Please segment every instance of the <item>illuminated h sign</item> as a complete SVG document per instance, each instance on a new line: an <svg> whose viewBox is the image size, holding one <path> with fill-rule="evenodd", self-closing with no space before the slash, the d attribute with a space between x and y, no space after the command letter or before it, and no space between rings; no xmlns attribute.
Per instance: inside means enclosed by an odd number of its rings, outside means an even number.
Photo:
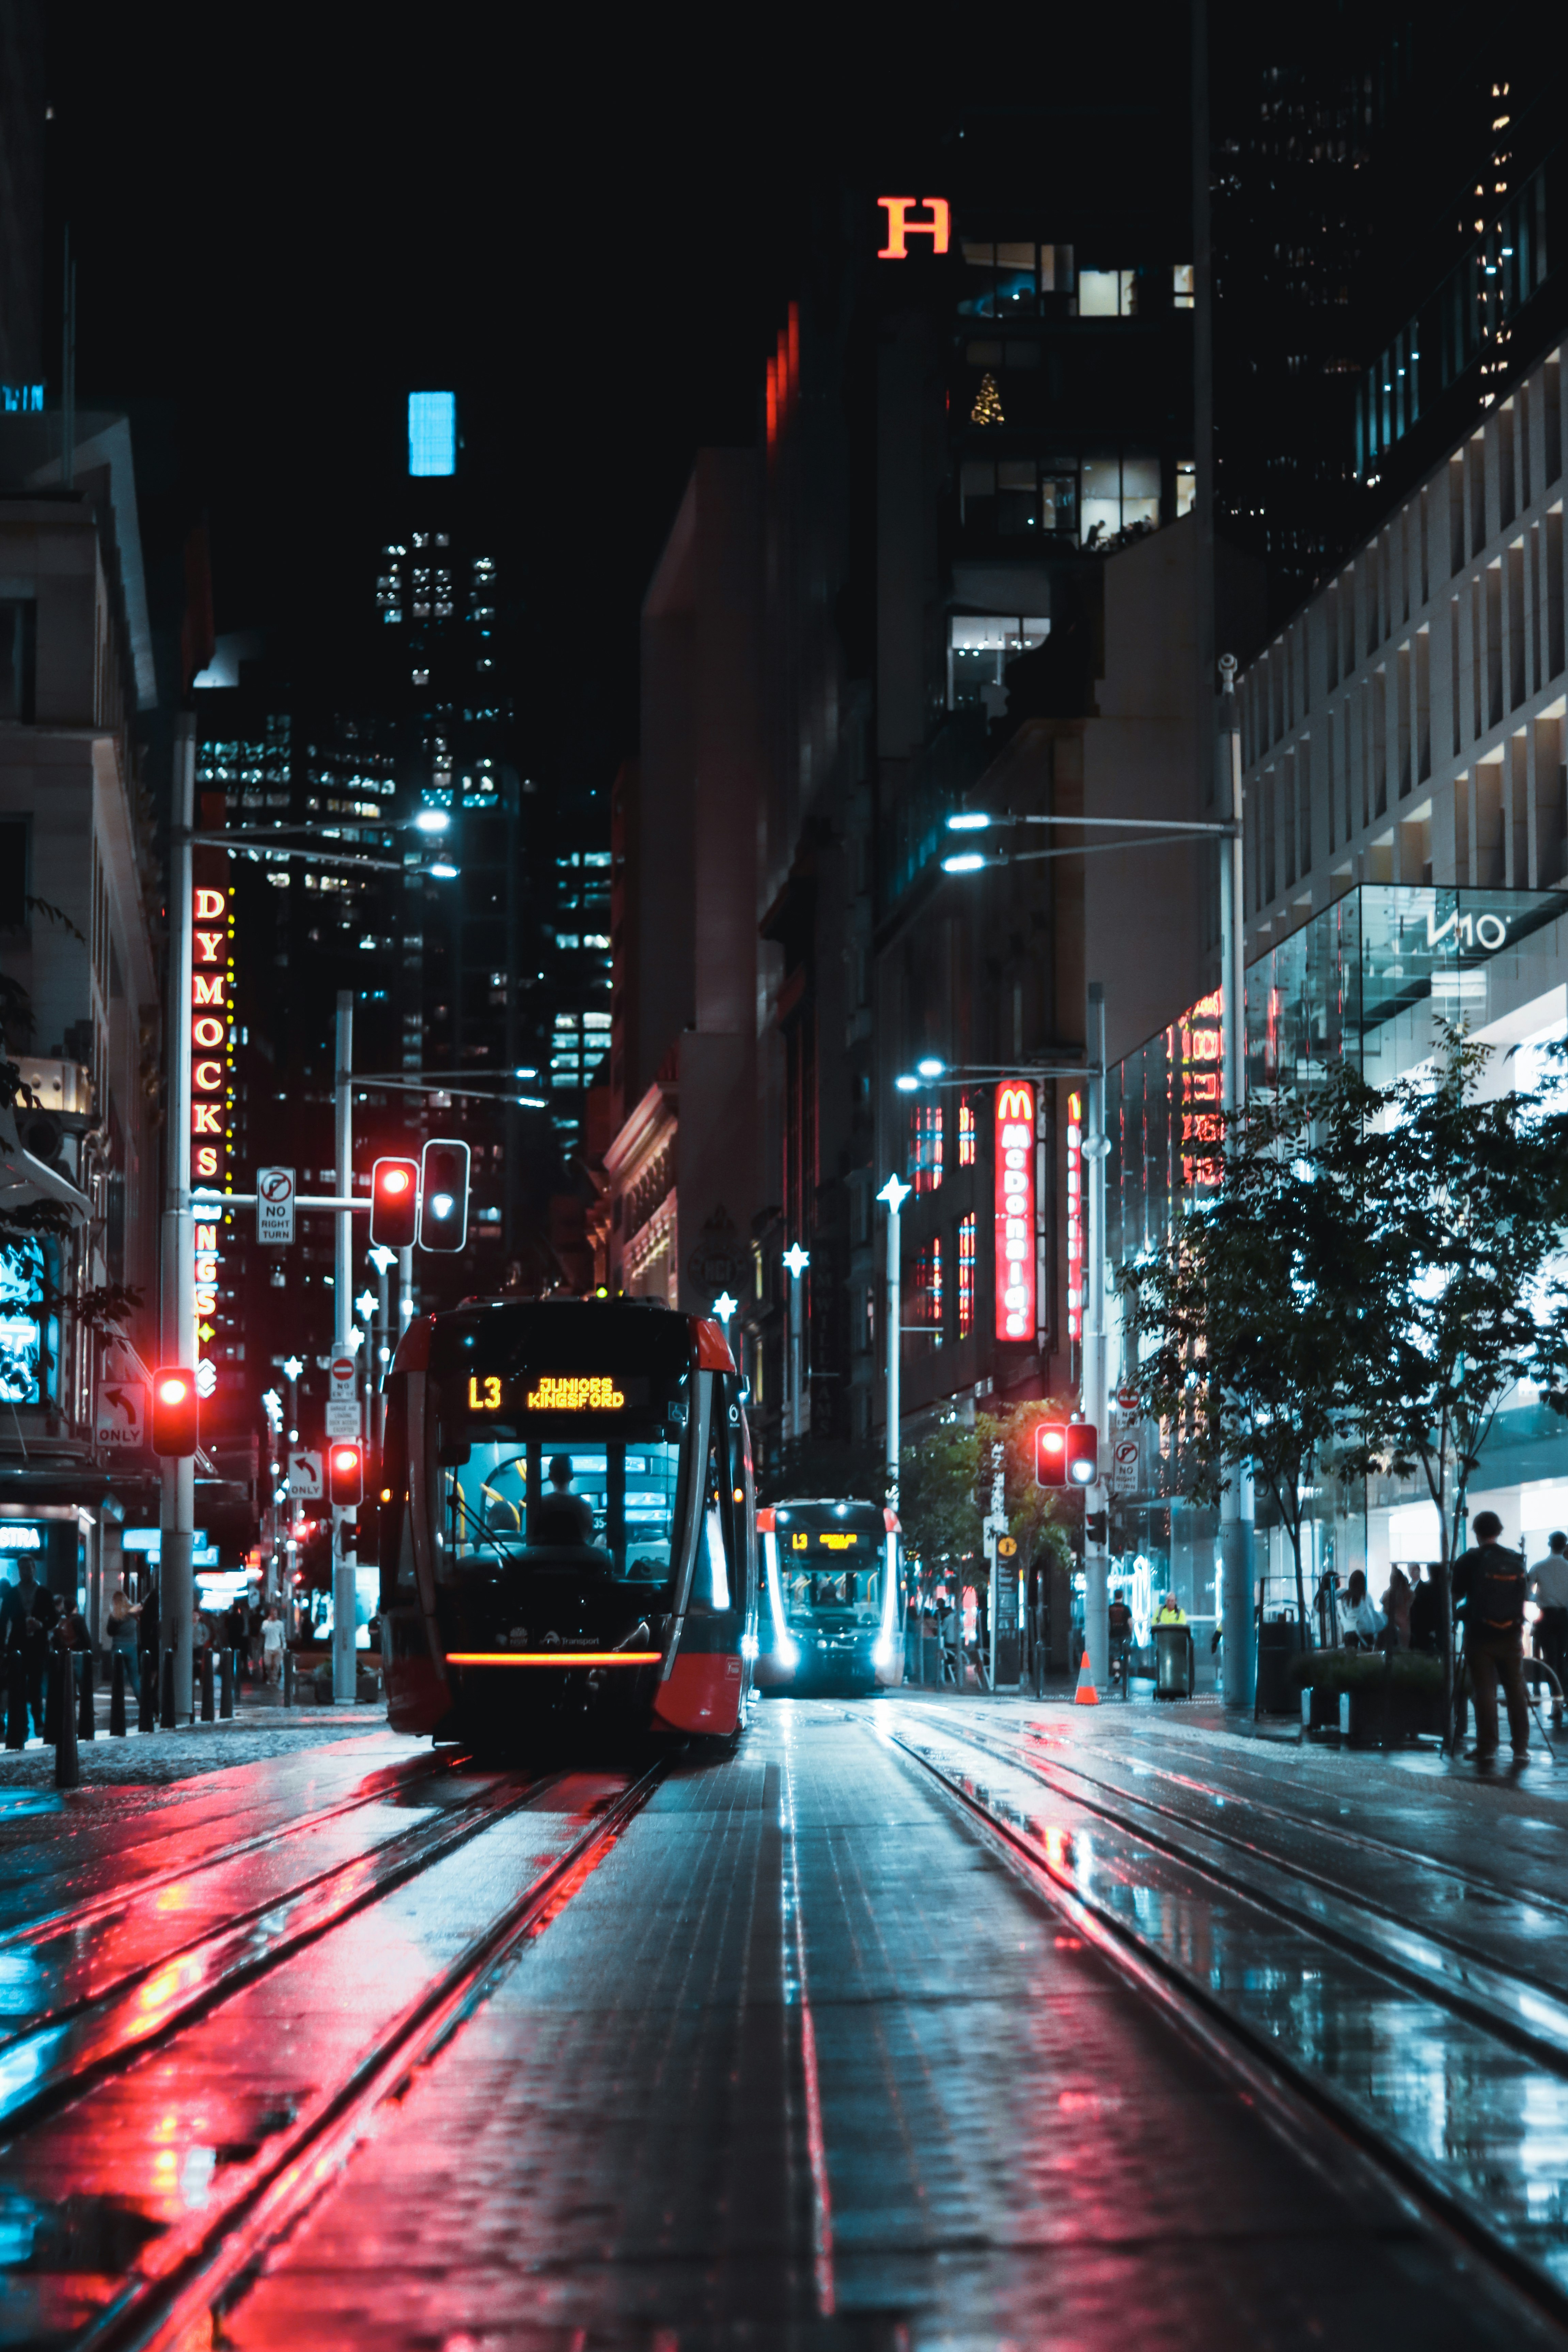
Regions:
<svg viewBox="0 0 1568 2352"><path fill-rule="evenodd" d="M887 259L910 258L907 239L912 236L931 238L931 251L937 256L948 253L950 243L950 206L947 199L882 196L876 201L887 213L887 241L877 257ZM913 219L910 215L921 209L931 215L927 220Z"/></svg>
<svg viewBox="0 0 1568 2352"><path fill-rule="evenodd" d="M1035 1138L1035 1099L1033 1085L1026 1081L1012 1081L997 1086L994 1108L995 1256L995 1316L997 1339L1016 1343L1034 1339L1036 1330Z"/></svg>
<svg viewBox="0 0 1568 2352"><path fill-rule="evenodd" d="M417 392L409 394L407 419L409 476L416 478L453 476L456 469L456 394L449 392Z"/></svg>

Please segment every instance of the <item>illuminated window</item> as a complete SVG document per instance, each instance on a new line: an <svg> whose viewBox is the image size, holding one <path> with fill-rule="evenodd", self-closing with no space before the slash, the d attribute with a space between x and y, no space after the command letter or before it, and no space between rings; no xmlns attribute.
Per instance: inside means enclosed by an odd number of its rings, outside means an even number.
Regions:
<svg viewBox="0 0 1568 2352"><path fill-rule="evenodd" d="M1190 263L1172 265L1173 304L1178 310L1192 310L1194 306L1194 266Z"/></svg>
<svg viewBox="0 0 1568 2352"><path fill-rule="evenodd" d="M1188 513L1195 504L1196 489L1196 469L1194 461L1189 459L1178 461L1176 471L1176 514L1178 519Z"/></svg>
<svg viewBox="0 0 1568 2352"><path fill-rule="evenodd" d="M1089 546L1110 542L1119 531L1158 529L1160 519L1160 461L1152 457L1110 457L1087 459L1083 465L1080 517L1083 544Z"/></svg>
<svg viewBox="0 0 1568 2352"><path fill-rule="evenodd" d="M408 468L411 478L447 477L456 474L456 397L453 392L411 393L408 397ZM415 543L418 546L426 535L415 534Z"/></svg>
<svg viewBox="0 0 1568 2352"><path fill-rule="evenodd" d="M963 241L964 291L957 308L963 317L1009 320L1030 318L1042 309L1048 314L1053 306L1039 298L1070 292L1073 280L1073 247L1067 246L1006 241L995 243Z"/></svg>
<svg viewBox="0 0 1568 2352"><path fill-rule="evenodd" d="M912 1108L910 1114L910 1180L917 1194L934 1192L941 1186L942 1172L942 1110L940 1104L921 1104Z"/></svg>
<svg viewBox="0 0 1568 2352"><path fill-rule="evenodd" d="M948 662L949 708L959 708L985 701L987 688L1005 692L1005 671L1009 662L1043 642L1050 628L1048 618L1026 616L1003 618L963 614L951 615Z"/></svg>
<svg viewBox="0 0 1568 2352"><path fill-rule="evenodd" d="M958 1329L961 1337L970 1332L974 1325L976 1285L977 1216L972 1212L960 1221L958 1232L958 1290L957 1300Z"/></svg>
<svg viewBox="0 0 1568 2352"><path fill-rule="evenodd" d="M917 1348L927 1346L939 1349L942 1342L942 1276L941 1238L932 1237L917 1255L912 1263L912 1279L909 1286L908 1323L914 1330Z"/></svg>
<svg viewBox="0 0 1568 2352"><path fill-rule="evenodd" d="M1137 273L1134 269L1084 270L1079 274L1079 316L1083 317L1136 317L1138 310Z"/></svg>
<svg viewBox="0 0 1568 2352"><path fill-rule="evenodd" d="M976 1122L973 1104L967 1096L961 1097L959 1112L959 1167L973 1166L976 1160L977 1139Z"/></svg>

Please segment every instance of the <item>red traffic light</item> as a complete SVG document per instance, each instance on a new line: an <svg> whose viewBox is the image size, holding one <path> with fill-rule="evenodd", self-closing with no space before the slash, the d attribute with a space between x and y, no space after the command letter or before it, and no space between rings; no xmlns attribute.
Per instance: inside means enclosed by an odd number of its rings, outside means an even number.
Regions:
<svg viewBox="0 0 1568 2352"><path fill-rule="evenodd" d="M1073 1423L1066 1430L1066 1456L1068 1482L1081 1488L1096 1485L1098 1477L1098 1433L1095 1425L1088 1423Z"/></svg>
<svg viewBox="0 0 1568 2352"><path fill-rule="evenodd" d="M154 1373L153 1386L152 1442L154 1454L166 1458L188 1458L197 1452L198 1398L195 1371L185 1367L163 1367Z"/></svg>
<svg viewBox="0 0 1568 2352"><path fill-rule="evenodd" d="M329 1495L332 1506L352 1507L362 1501L363 1487L363 1450L358 1443L338 1442L329 1447Z"/></svg>
<svg viewBox="0 0 1568 2352"><path fill-rule="evenodd" d="M379 1157L373 1165L370 1234L372 1245L400 1249L411 1246L415 1241L417 1223L419 1168L414 1160Z"/></svg>
<svg viewBox="0 0 1568 2352"><path fill-rule="evenodd" d="M1043 1487L1061 1487L1067 1484L1068 1434L1066 1424L1045 1421L1036 1426L1036 1464L1037 1484Z"/></svg>

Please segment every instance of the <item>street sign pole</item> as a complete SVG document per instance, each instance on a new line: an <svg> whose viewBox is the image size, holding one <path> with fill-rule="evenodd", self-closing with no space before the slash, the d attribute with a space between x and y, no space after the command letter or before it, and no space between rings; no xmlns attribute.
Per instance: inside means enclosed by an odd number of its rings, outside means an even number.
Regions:
<svg viewBox="0 0 1568 2352"><path fill-rule="evenodd" d="M356 1520L351 1509L331 1506L331 1547L333 1602L332 1684L334 1703L352 1704L356 1696L357 1682L354 1642L357 1604ZM336 1179L339 1196L346 1200L352 1196L353 992L338 992L336 1012ZM353 1268L353 1212L345 1208L337 1213L334 1279L334 1359L350 1355Z"/></svg>
<svg viewBox="0 0 1568 2352"><path fill-rule="evenodd" d="M167 1035L169 1099L167 1181L162 1235L161 1350L163 1363L195 1367L197 1360L195 1267L195 1227L191 1196L192 1108L193 832L195 812L195 720L193 713L181 713L176 722ZM195 1458L165 1458L162 1466L158 1596L160 1650L173 1654L173 1697L175 1721L193 1715L194 1512Z"/></svg>

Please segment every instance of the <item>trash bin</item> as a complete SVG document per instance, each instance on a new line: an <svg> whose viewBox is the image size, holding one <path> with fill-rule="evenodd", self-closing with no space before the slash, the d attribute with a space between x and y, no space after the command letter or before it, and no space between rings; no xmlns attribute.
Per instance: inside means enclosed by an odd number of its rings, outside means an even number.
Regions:
<svg viewBox="0 0 1568 2352"><path fill-rule="evenodd" d="M1296 1713L1298 1702L1289 1685L1290 1663L1302 1648L1300 1625L1293 1617L1282 1614L1265 1621L1258 1627L1257 1711L1264 1715L1290 1715Z"/></svg>
<svg viewBox="0 0 1568 2352"><path fill-rule="evenodd" d="M1156 1662L1156 1698L1191 1697L1194 1687L1194 1654L1190 1626L1186 1624L1156 1624L1154 1628Z"/></svg>

